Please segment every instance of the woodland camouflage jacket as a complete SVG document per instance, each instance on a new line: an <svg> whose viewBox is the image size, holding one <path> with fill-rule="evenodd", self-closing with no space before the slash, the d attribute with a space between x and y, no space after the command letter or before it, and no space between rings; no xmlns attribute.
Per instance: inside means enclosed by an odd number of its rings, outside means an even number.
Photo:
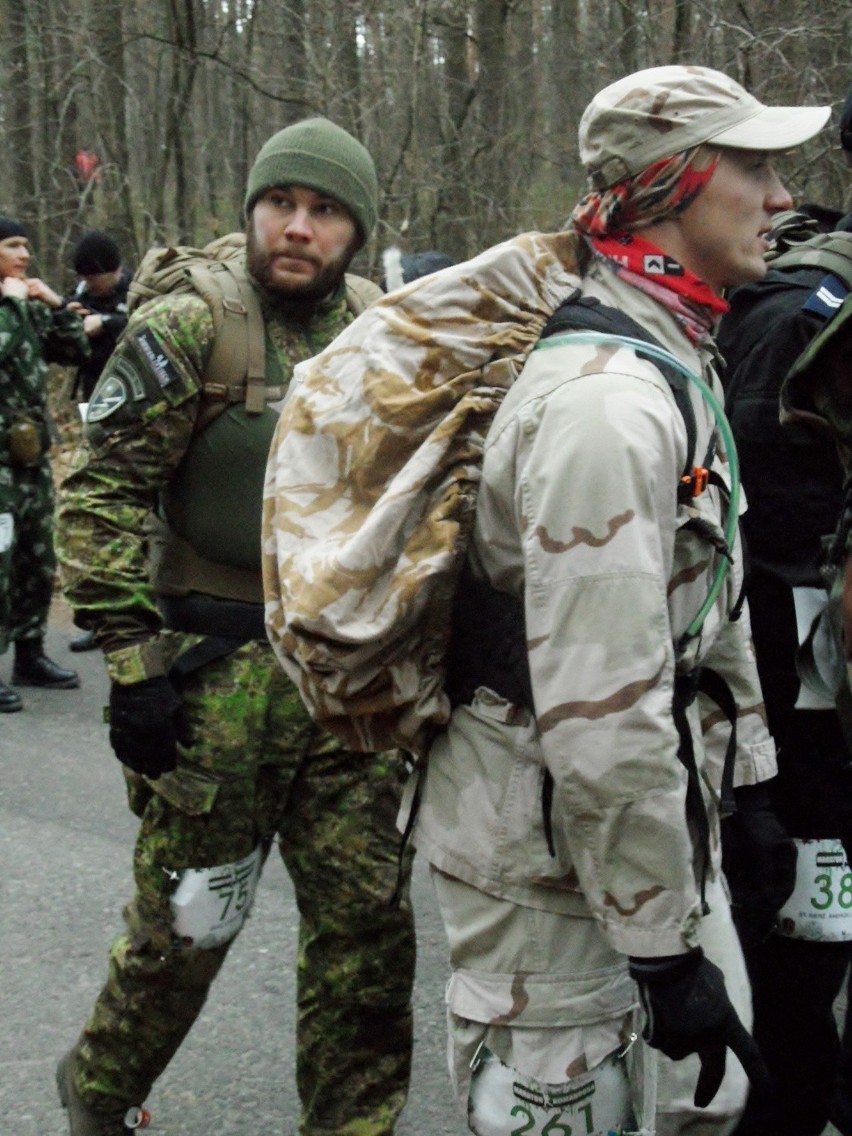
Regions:
<svg viewBox="0 0 852 1136"><path fill-rule="evenodd" d="M80 627L94 628L99 645L106 651L110 676L129 683L165 672L157 640L163 621L149 574L147 523L165 487L176 479L191 445L208 445L212 428L196 434L205 366L214 342L214 327L208 304L197 295L169 295L145 305L131 317L126 334L104 370L89 407L85 443L62 487L59 500L57 546L65 592ZM311 319L298 321L274 306L265 307L267 384L278 389L289 381L295 363L327 345L351 319L343 293L317 308ZM237 446L219 458L217 477L240 487L245 513L255 518L258 539L265 454ZM197 508L216 507L217 489L209 484ZM260 571L256 572L256 599L261 600ZM236 517L221 516L222 525L235 525Z"/></svg>
<svg viewBox="0 0 852 1136"><path fill-rule="evenodd" d="M81 362L89 355L89 345L80 316L68 309L54 310L42 301L5 297L0 300L0 462L5 464L8 459L6 434L11 421L20 413L27 414L43 425L45 421L47 394L46 383L48 363L72 364Z"/></svg>

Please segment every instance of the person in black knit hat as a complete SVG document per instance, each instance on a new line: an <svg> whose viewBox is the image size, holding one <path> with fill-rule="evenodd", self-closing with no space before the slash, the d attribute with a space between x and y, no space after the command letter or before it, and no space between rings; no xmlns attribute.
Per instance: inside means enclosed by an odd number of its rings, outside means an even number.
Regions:
<svg viewBox="0 0 852 1136"><path fill-rule="evenodd" d="M82 316L84 329L91 348L91 355L79 366L72 390L72 396L77 397L83 409L88 403L104 368L127 324L127 294L132 274L123 264L119 246L106 232L91 230L82 235L74 248L73 267L80 279L67 305ZM74 652L92 650L95 646L93 633L87 630L72 640L68 647Z"/></svg>
<svg viewBox="0 0 852 1136"><path fill-rule="evenodd" d="M840 1041L835 1014L836 998L849 984L852 951L848 858L852 844L852 768L848 738L832 699L816 695L802 684L796 655L825 593L821 572L823 538L833 532L844 502L844 472L833 446L814 425L817 413L781 423L778 400L791 372L812 352L812 372L829 373L827 344L837 336L847 352L852 342L852 322L842 322L852 279L840 267L852 257L852 216L823 204L806 203L780 218L770 233L769 271L762 280L733 290L716 338L727 367L722 379L749 507L743 519L750 560L748 595L752 631L769 727L779 748L778 775L767 787L773 810L796 843L798 860L795 895L777 913L762 911L749 895L749 877L757 865L746 849L727 844L726 871L752 984L754 1034L773 1079L774 1091L750 1100L734 1136L820 1136L829 1120L843 1136L852 1136L852 1012ZM840 140L847 161L852 160L852 90L839 116ZM736 817L724 821L732 835Z"/></svg>
<svg viewBox="0 0 852 1136"><path fill-rule="evenodd" d="M80 280L67 305L83 317L85 331L91 345L91 354L78 370L74 391L84 403L88 402L104 367L127 323L127 292L131 277L129 270L122 266L121 253L115 241L104 232L93 230L84 234L76 244L72 265Z"/></svg>
<svg viewBox="0 0 852 1136"><path fill-rule="evenodd" d="M839 126L840 138L845 157L848 164L852 166L852 89L850 89L841 112Z"/></svg>

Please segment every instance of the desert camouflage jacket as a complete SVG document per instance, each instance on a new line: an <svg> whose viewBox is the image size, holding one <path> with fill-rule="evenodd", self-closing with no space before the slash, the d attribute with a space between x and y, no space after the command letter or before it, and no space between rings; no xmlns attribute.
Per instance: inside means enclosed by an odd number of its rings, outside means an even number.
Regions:
<svg viewBox="0 0 852 1136"><path fill-rule="evenodd" d="M741 549L699 636L677 660L673 646L707 598L718 555L705 538L684 525L692 514L718 534L724 525L723 496L712 485L689 504L677 504L674 490L688 454L685 427L664 377L627 348L564 342L536 348L499 410L488 435L470 555L474 569L498 588L523 597L535 715L482 690L471 706L460 706L430 752L414 843L436 867L489 893L530 906L599 918L612 945L627 954L666 955L692 947L701 909L695 834L690 832L685 809L686 774L677 756L678 736L672 713L675 676L703 663L727 679L739 709L736 783L755 783L775 774L774 747L766 729L747 618L728 620L742 585ZM605 265L594 264L582 281L582 292L626 312L719 393L710 349L694 350L665 308L616 277ZM714 703L699 698L687 711L711 826L712 871L718 869L720 782L728 728ZM704 454L715 423L708 404L693 387L698 456ZM712 466L724 482L729 478L727 455L719 446ZM553 778L553 803L542 801L545 767ZM552 823L552 851L547 846L545 818Z"/></svg>
<svg viewBox="0 0 852 1136"><path fill-rule="evenodd" d="M165 665L156 640L163 623L150 582L146 526L165 486L176 476L191 445L202 443L209 430L197 432L205 365L214 343L214 325L207 303L197 295L171 295L149 302L131 317L127 331L102 374L89 407L85 442L61 488L58 513L57 548L64 590L80 627L95 629L97 643L105 650L110 675L127 683L162 673ZM317 307L310 319L298 318L265 300L267 385L287 387L295 364L325 347L352 319L342 288L339 297ZM245 488L258 517L265 460L263 455L253 484ZM235 480L244 473L239 452L223 455L222 464Z"/></svg>
<svg viewBox="0 0 852 1136"><path fill-rule="evenodd" d="M44 422L47 396L46 386L47 364L51 362L66 364L79 363L89 355L89 345L80 316L66 309L54 310L40 300L24 300L5 296L0 301L0 439L4 438L10 420L18 413L26 413ZM5 440L0 445L0 461L5 461Z"/></svg>

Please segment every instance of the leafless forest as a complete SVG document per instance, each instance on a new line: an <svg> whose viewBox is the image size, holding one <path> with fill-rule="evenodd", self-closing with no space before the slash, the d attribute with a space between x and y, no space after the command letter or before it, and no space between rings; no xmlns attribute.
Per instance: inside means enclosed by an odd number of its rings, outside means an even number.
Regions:
<svg viewBox="0 0 852 1136"><path fill-rule="evenodd" d="M574 145L579 114L595 90L630 70L675 61L707 64L726 71L769 102L841 104L851 84L852 0L494 0L0 0L0 119L4 154L0 169L0 210L28 224L42 273L59 284L69 283L67 260L74 239L87 226L105 227L118 238L130 265L153 243L199 243L240 226L240 204L247 170L261 142L276 129L308 114L326 114L361 137L376 157L381 187L381 225L358 267L375 274L382 247L395 242L407 250L438 248L460 258L522 229L559 227L583 188ZM822 137L783 161L782 170L797 198L851 207L852 179L837 146L836 116Z"/></svg>

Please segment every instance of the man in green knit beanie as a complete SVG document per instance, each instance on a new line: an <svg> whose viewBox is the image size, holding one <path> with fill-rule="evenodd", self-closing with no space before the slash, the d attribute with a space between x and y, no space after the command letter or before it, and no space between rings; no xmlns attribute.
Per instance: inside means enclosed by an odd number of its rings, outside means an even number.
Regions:
<svg viewBox="0 0 852 1136"><path fill-rule="evenodd" d="M295 364L330 345L376 286L344 274L376 224L378 185L372 158L360 142L325 118L312 118L283 128L265 143L250 171L245 199L246 250L228 264L250 301L257 294L263 337L248 318L249 351L265 362L264 386L246 380L245 370L216 383L208 372L216 336L213 314L201 295L169 293L135 311L89 402L85 452L62 487L58 524L58 549L65 591L80 627L92 630L110 676L110 743L122 765L132 808L141 821L134 859L136 894L125 911L128 931L113 944L108 978L76 1044L58 1065L58 1085L73 1136L124 1136L141 1123L143 1101L192 1026L231 944L243 927L266 856L276 847L293 881L300 918L297 981L297 1070L301 1136L390 1136L406 1098L411 1061L414 934L408 887L409 858L403 860L402 902L393 909L388 902L397 882L398 838L394 824L405 770L398 754L355 754L316 727L268 644L264 626L260 536L263 481L270 442ZM148 567L146 529L154 512L163 526L161 551ZM249 1115L244 1131L259 1130Z"/></svg>
<svg viewBox="0 0 852 1136"><path fill-rule="evenodd" d="M245 200L245 214L255 222L248 225L248 266L251 275L264 287L283 290L307 302L320 300L339 284L348 263L374 230L377 216L378 183L372 157L360 142L329 120L317 117L289 126L272 136L262 147L249 174ZM306 248L304 258L276 256L278 248L267 250L262 239L267 204L291 211L300 201L331 219L335 203L344 228L354 227L349 240L342 244L327 240L332 229L335 239L341 227L324 225L318 237L322 263ZM272 236L278 237L276 222ZM258 224L258 205L262 216ZM291 233L289 247L295 242Z"/></svg>

